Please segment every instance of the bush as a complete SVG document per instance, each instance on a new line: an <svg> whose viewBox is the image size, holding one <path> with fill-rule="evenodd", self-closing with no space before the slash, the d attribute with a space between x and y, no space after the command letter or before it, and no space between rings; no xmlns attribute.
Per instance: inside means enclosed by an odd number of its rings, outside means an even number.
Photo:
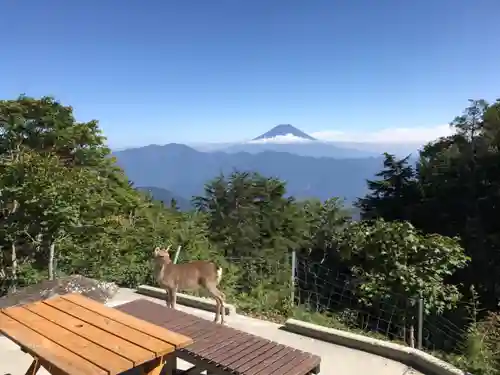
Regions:
<svg viewBox="0 0 500 375"><path fill-rule="evenodd" d="M473 322L470 326L464 341L463 348L463 354L459 356L447 355L441 357L446 360L460 368L468 371L476 375L500 375L500 313L489 313L486 319L478 322Z"/></svg>

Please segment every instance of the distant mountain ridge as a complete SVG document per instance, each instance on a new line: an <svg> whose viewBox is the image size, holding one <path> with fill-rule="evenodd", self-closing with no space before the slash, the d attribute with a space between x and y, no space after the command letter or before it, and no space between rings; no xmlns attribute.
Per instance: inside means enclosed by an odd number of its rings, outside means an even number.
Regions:
<svg viewBox="0 0 500 375"><path fill-rule="evenodd" d="M224 152L228 153L243 152L248 152L253 154L265 151L269 151L288 152L294 154L303 156L343 158L354 158L377 157L386 152L394 154L398 157L404 157L410 154L418 155L418 149L423 145L412 143L374 143L352 142L340 142L306 141L301 143L278 144L274 143L247 143L243 142L221 143L203 143L189 144L190 147L201 152ZM114 151L120 151L126 148L124 148Z"/></svg>
<svg viewBox="0 0 500 375"><path fill-rule="evenodd" d="M351 158L357 158L378 157L386 151L401 158L411 154L416 155L419 149L422 145L414 143L341 142L325 141L316 139L297 128L288 124L282 124L276 126L263 134L248 141L236 142L210 143L203 143L189 144L190 147L200 152L223 152L232 154L243 152L253 154L270 151L281 152L285 152L301 156L322 157L327 157L340 159ZM114 148L113 152L120 152L129 149L142 147L126 147L118 149Z"/></svg>
<svg viewBox="0 0 500 375"><path fill-rule="evenodd" d="M266 151L255 154L241 152L232 154L221 152L200 152L181 144L169 144L162 146L154 145L114 152L118 165L124 169L129 179L137 186L146 186L166 189L176 195L189 200L194 195L202 194L206 183L221 173L228 174L235 170L244 171L254 171L266 176L279 178L287 182L287 193L299 199L310 198L318 198L324 200L334 196L343 198L350 203L356 198L365 194L366 190L365 179L372 178L382 168L382 159L378 157L350 159L338 159L322 157L306 157L284 152Z"/></svg>
<svg viewBox="0 0 500 375"><path fill-rule="evenodd" d="M168 205L173 197L183 209L191 209L191 196L203 194L205 184L222 173L227 175L234 171L254 171L266 176L279 178L287 182L287 193L299 199L316 198L323 200L333 197L344 198L348 204L367 193L366 179L372 179L383 166L381 153L388 149L381 148L379 152L339 146L335 143L318 141L304 132L288 124L282 124L255 138L255 142L224 145L220 148L210 148L206 151L198 150L183 144L152 145L113 152L119 166L123 168L131 181L149 191L157 199ZM300 142L274 142L281 137L287 139L292 137L303 140Z"/></svg>

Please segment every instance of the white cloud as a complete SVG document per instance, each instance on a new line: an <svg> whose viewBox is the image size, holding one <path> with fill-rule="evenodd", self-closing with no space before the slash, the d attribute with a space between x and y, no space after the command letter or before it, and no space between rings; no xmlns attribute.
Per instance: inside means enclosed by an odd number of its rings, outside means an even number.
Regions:
<svg viewBox="0 0 500 375"><path fill-rule="evenodd" d="M389 128L376 131L366 132L331 131L320 131L309 134L315 138L322 141L349 142L384 143L390 143L394 144L403 143L418 143L422 144L440 137L452 135L455 131L448 125L440 125L432 127L398 128Z"/></svg>
<svg viewBox="0 0 500 375"><path fill-rule="evenodd" d="M311 142L310 140L298 137L292 134L285 134L287 135L283 135L274 137L248 141L247 143L262 144L272 143L275 144L281 144L300 143L304 143Z"/></svg>

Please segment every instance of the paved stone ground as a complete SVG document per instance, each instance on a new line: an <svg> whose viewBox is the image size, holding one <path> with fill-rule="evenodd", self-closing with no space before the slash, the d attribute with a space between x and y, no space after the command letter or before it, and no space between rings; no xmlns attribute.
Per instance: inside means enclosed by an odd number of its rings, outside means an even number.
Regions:
<svg viewBox="0 0 500 375"><path fill-rule="evenodd" d="M53 280L46 280L34 285L20 289L15 293L0 297L0 308L5 308L13 305L30 303L42 300L63 294L74 292L80 293L85 296L100 302L106 302L118 292L119 288L113 283L109 283L89 278L79 275L72 275Z"/></svg>
<svg viewBox="0 0 500 375"><path fill-rule="evenodd" d="M240 315L229 315L227 319L227 324L232 327L290 346L319 355L322 359L321 369L321 375L355 375L360 374L383 375L425 375L398 362L364 352L351 349L317 340L280 330L278 324L260 320ZM17 346L2 336L0 342L0 375L20 375L25 373L29 366L31 357L21 352ZM121 289L108 303L111 307L140 298L147 299L164 305L163 301L140 295L129 289ZM213 319L213 313L178 305L178 309L197 316L211 320ZM179 367L186 370L190 365L180 360ZM48 375L44 370L40 370L37 374Z"/></svg>

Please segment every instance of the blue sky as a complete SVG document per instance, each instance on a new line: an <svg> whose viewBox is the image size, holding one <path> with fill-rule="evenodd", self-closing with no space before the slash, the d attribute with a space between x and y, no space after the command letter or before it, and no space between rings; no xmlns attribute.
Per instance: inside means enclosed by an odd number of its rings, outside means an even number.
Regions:
<svg viewBox="0 0 500 375"><path fill-rule="evenodd" d="M500 98L500 35L498 31L499 0L429 0L413 1L391 0L147 0L106 1L26 0L0 2L3 37L0 64L0 99L13 98L22 93L32 96L51 95L74 107L78 120L98 119L112 147L120 147L154 143L232 141L253 138L279 123L289 123L324 139L373 139L401 141L428 137L447 130L445 125L465 107L469 98Z"/></svg>

